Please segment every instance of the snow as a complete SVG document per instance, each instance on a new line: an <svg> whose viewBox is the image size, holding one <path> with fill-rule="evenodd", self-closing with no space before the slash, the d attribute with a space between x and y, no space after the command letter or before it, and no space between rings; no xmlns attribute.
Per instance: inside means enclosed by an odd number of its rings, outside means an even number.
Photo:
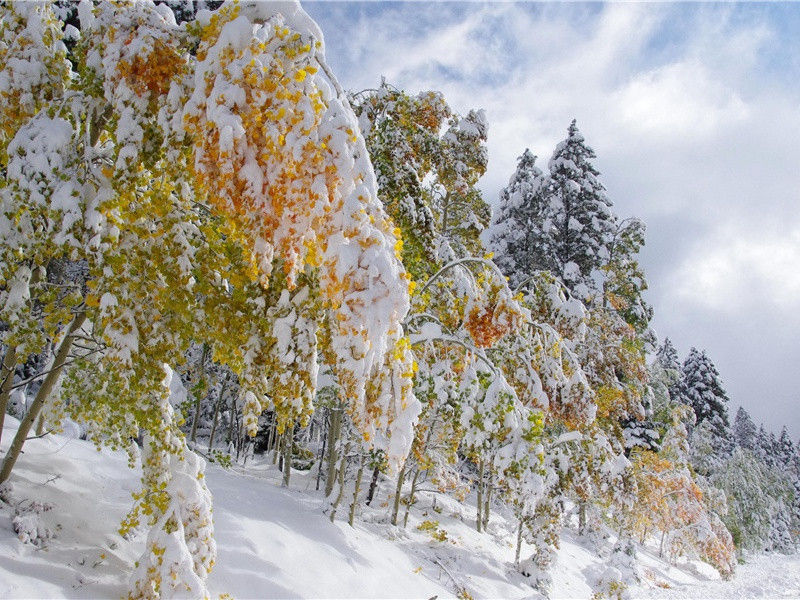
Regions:
<svg viewBox="0 0 800 600"><path fill-rule="evenodd" d="M364 507L353 528L340 520L329 522L321 493L314 490L315 472L294 471L292 489L278 487L280 474L272 464L257 460L246 468L207 466L206 482L214 497L214 520L218 558L207 584L212 597L225 593L237 598L408 598L455 597L459 585L475 598L539 598L525 577L513 570L513 524L494 511L486 534L474 530L474 499L463 503L445 496L421 495L405 529L387 524L387 486L380 488L371 507ZM127 467L127 454L104 449L97 451L92 443L60 434L29 441L9 483L0 492L10 504L0 502L0 598L88 598L125 596L133 564L144 548L144 531L126 541L115 532L131 504L130 493L139 487L138 472ZM797 597L800 592L800 556L766 555L748 557L732 581L721 581L704 563L688 563L678 567L663 563L653 552L639 547L637 553L641 583L630 590L636 598L718 598ZM608 547L597 550L567 529L553 571L553 598L586 598L592 595L591 582L610 568ZM437 542L417 526L424 520L436 521L448 538ZM38 546L24 543L13 531L15 516L23 538L39 529L43 534ZM6 419L2 447L7 447L18 423L10 415ZM522 557L532 549L524 543Z"/></svg>

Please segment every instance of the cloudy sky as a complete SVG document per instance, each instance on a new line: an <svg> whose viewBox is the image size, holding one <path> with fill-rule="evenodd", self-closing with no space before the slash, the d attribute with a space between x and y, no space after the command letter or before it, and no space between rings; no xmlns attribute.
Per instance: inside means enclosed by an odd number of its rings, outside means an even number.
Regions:
<svg viewBox="0 0 800 600"><path fill-rule="evenodd" d="M303 2L325 33L328 61L346 89L356 90L377 86L381 77L407 91L440 90L458 112L484 107L489 121L489 169L480 186L493 206L526 146L539 156L542 168L573 117L598 156L596 163L619 216L639 216L649 224L643 262L650 282L649 299L655 309L654 327L660 338L671 337L683 358L691 346L705 348L720 371L732 401L732 415L739 404L774 431L787 424L794 440L800 435L800 96L800 4L677 4L481 3Z"/></svg>

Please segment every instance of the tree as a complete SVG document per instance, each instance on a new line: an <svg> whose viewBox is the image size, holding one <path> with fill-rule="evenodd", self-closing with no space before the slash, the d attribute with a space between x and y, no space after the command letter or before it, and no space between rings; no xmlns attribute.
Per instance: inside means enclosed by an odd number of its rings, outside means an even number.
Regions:
<svg viewBox="0 0 800 600"><path fill-rule="evenodd" d="M399 258L400 239L377 198L377 183L353 114L328 69L318 28L299 7L233 3L178 26L168 8L142 2L133 4L82 4L79 8L80 38L67 61L62 29L50 3L5 3L0 18L0 93L4 98L0 193L0 320L9 325L2 333L5 377L28 355L52 348L52 362L3 462L0 481L9 477L30 429L44 410L57 428L58 406L88 425L92 440L138 454L130 441L143 432L142 485L123 531L145 520L151 527L145 556L132 581L132 595L150 596L183 590L199 598L214 557L209 497L201 484L203 464L190 454L168 398L173 365L181 365L192 342L207 343L215 360L231 369L241 385L243 421L252 435L263 408L272 405L283 428L308 417L315 394L319 341L344 395L346 408L364 443L385 449L392 465L404 460L419 407L411 390L413 359L401 325L409 306L408 279ZM34 76L14 76L17 67Z"/></svg>
<svg viewBox="0 0 800 600"><path fill-rule="evenodd" d="M648 288L644 273L636 257L644 244L645 224L638 219L630 218L616 223L608 246L609 258L602 263L601 269L604 273L603 286L604 305L613 309L627 323L648 346L654 346L655 337L649 326L653 315L653 309L644 299L643 294Z"/></svg>
<svg viewBox="0 0 800 600"><path fill-rule="evenodd" d="M403 260L415 280L421 283L443 265L460 258L484 255L484 249L479 235L489 224L491 211L476 186L487 166L486 134L488 128L483 110L471 110L464 116L454 113L440 92L428 91L412 96L383 81L377 90L365 90L353 96L354 105L378 179L380 197L387 211L404 233Z"/></svg>
<svg viewBox="0 0 800 600"><path fill-rule="evenodd" d="M728 398L720 379L718 371L705 352L692 348L682 367L682 379L683 401L691 407L695 413L697 426L708 421L715 451L724 452L729 445L730 438L728 412L727 406Z"/></svg>
<svg viewBox="0 0 800 600"><path fill-rule="evenodd" d="M611 204L605 193L605 189L598 179L599 173L591 162L596 156L593 150L588 146L573 119L568 129L567 138L558 144L548 164L549 175L544 192L546 210L540 217L543 222L542 230L550 232L546 250L539 258L537 268L549 269L566 283L568 287L583 299L597 294L596 273L610 258L609 245L615 229L613 216L610 210Z"/></svg>
<svg viewBox="0 0 800 600"><path fill-rule="evenodd" d="M494 251L494 260L509 279L510 287L515 288L535 272L540 258L547 251L542 247L551 232L542 229L543 223L541 215L545 213L544 198L542 192L546 179L536 164L536 157L527 149L518 159L517 167L508 184L500 193L500 209L492 225L489 246Z"/></svg>
<svg viewBox="0 0 800 600"><path fill-rule="evenodd" d="M737 446L747 450L754 451L756 444L757 429L748 412L743 407L739 407L734 420L733 431L734 441Z"/></svg>

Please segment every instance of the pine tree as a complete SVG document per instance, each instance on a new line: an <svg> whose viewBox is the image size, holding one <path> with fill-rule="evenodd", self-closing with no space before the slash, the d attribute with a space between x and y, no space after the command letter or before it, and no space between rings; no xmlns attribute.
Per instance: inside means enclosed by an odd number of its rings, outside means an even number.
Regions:
<svg viewBox="0 0 800 600"><path fill-rule="evenodd" d="M676 349L669 338L667 337L657 351L656 356L656 360L662 369L668 380L667 389L671 402L681 402L681 391L682 369Z"/></svg>
<svg viewBox="0 0 800 600"><path fill-rule="evenodd" d="M777 463L772 443L769 435L763 425L761 424L756 435L754 452L758 458L764 462L768 467L774 467Z"/></svg>
<svg viewBox="0 0 800 600"><path fill-rule="evenodd" d="M727 409L728 397L722 386L718 371L705 352L692 348L682 367L682 379L683 401L693 409L696 417L696 426L708 420L712 433L719 444L718 450L728 445L729 421Z"/></svg>
<svg viewBox="0 0 800 600"><path fill-rule="evenodd" d="M757 430L755 424L747 411L741 406L737 411L734 421L733 430L734 441L737 446L751 451L755 450Z"/></svg>
<svg viewBox="0 0 800 600"><path fill-rule="evenodd" d="M794 444L791 439L785 426L782 429L776 445L776 456L779 466L787 472L791 469L796 450Z"/></svg>
<svg viewBox="0 0 800 600"><path fill-rule="evenodd" d="M610 258L609 245L615 229L610 200L606 196L605 189L598 179L599 173L591 162L596 156L593 150L588 146L573 119L568 129L567 138L558 144L548 164L549 176L543 192L545 211L541 216L543 232L550 232L544 250L538 258L536 268L550 270L564 281L582 299L597 294L597 272Z"/></svg>
<svg viewBox="0 0 800 600"><path fill-rule="evenodd" d="M510 287L515 288L532 275L541 256L545 253L544 244L551 232L542 230L543 223L541 216L545 210L542 188L546 180L541 171L536 165L536 157L527 148L519 158L517 167L508 184L500 193L500 208L492 226L489 246L494 253L494 260L509 279Z"/></svg>

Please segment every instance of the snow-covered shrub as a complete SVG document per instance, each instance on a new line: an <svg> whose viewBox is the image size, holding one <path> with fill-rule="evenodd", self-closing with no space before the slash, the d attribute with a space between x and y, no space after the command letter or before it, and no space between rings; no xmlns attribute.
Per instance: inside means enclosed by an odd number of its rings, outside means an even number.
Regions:
<svg viewBox="0 0 800 600"><path fill-rule="evenodd" d="M47 541L54 537L54 533L41 517L42 513L49 511L53 508L51 504L37 501L29 501L28 503L22 502L15 507L15 515L12 522L12 527L18 538L21 542L33 545L42 548Z"/></svg>

